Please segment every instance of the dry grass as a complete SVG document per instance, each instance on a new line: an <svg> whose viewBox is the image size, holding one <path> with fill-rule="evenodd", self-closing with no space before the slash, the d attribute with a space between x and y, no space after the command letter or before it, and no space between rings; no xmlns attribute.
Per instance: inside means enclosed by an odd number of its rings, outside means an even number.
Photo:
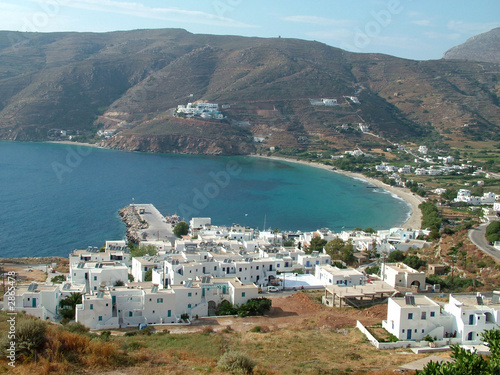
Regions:
<svg viewBox="0 0 500 375"><path fill-rule="evenodd" d="M325 329L284 329L265 334L259 333L245 332L232 335L228 338L231 347L236 347L258 362L256 370L270 374L308 374L349 372L354 369L364 373L371 371L375 373L386 370L393 370L402 364L421 357L413 354L403 354L401 350L395 351L377 351L357 329L348 329L346 335L341 331Z"/></svg>
<svg viewBox="0 0 500 375"><path fill-rule="evenodd" d="M95 335L72 333L59 326L51 325L47 328L47 343L35 362L19 363L13 373L34 375L61 374L149 375L153 372L159 374L229 374L217 368L218 361L225 352L236 350L256 362L254 374L259 375L348 373L377 374L390 373L400 365L422 357L403 350L377 351L357 329L322 324L326 314L333 314L310 300L304 293L299 298L309 311L308 315L301 315L296 325L290 325L283 328L261 325L260 332L249 332L253 325L248 325L246 331L220 330L216 332L207 328L201 332L185 334L160 333L149 336L111 336L107 342ZM0 317L0 330L5 327L6 317L3 313ZM0 358L0 374L6 367L5 360ZM352 310L346 310L345 314L352 314Z"/></svg>

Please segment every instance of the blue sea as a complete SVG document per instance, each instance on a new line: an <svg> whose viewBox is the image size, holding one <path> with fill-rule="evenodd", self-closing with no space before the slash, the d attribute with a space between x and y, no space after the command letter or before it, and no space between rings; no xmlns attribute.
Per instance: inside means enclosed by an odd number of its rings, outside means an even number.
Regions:
<svg viewBox="0 0 500 375"><path fill-rule="evenodd" d="M101 245L107 240L123 239L125 228L118 214L119 209L131 203L153 203L164 215L177 214L187 220L194 216L211 217L214 225L230 225L234 223L262 229L265 222L266 228L309 231L326 227L338 231L355 227L383 229L398 225L406 220L410 209L405 202L380 189L367 188L367 183L321 169L293 163L250 157L225 157L134 153L64 144L0 142L0 257L45 256L67 256L73 249Z"/></svg>

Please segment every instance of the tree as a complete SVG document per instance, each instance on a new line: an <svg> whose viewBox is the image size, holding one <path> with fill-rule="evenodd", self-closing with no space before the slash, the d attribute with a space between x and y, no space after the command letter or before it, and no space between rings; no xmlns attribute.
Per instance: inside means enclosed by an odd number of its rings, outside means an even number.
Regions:
<svg viewBox="0 0 500 375"><path fill-rule="evenodd" d="M147 271L146 272L144 277L144 281L148 282L151 281L152 281L152 271L154 270L150 269Z"/></svg>
<svg viewBox="0 0 500 375"><path fill-rule="evenodd" d="M143 246L134 246L130 251L131 258L132 257L141 257L146 255L153 256L157 255L158 251L156 247L153 245L145 245L147 246L141 245Z"/></svg>
<svg viewBox="0 0 500 375"><path fill-rule="evenodd" d="M354 256L354 246L350 241L342 248L341 253L341 260L346 263L346 264L351 265L357 260Z"/></svg>
<svg viewBox="0 0 500 375"><path fill-rule="evenodd" d="M396 251L391 252L388 257L387 260L389 263L393 263L403 261L405 258L405 253L399 250L394 250Z"/></svg>
<svg viewBox="0 0 500 375"><path fill-rule="evenodd" d="M403 259L403 263L412 268L416 270L420 269L421 267L425 267L427 264L427 262L419 258L418 256L414 255L409 255L411 256L406 256L404 260Z"/></svg>
<svg viewBox="0 0 500 375"><path fill-rule="evenodd" d="M182 237L183 235L187 235L189 230L189 224L183 221L181 222L180 222L174 227L173 232L178 238Z"/></svg>
<svg viewBox="0 0 500 375"><path fill-rule="evenodd" d="M80 293L71 293L71 294L67 296L63 299L60 301L59 306L61 307L60 312L60 313L63 317L64 318L68 320L74 320L75 318L76 305L82 303L82 294Z"/></svg>
<svg viewBox="0 0 500 375"><path fill-rule="evenodd" d="M493 221L486 229L486 237L487 241L492 243L496 241L500 241L500 222L498 221Z"/></svg>
<svg viewBox="0 0 500 375"><path fill-rule="evenodd" d="M451 188L449 188L445 190L445 192L440 196L443 198L449 201L451 201L457 197L458 190Z"/></svg>
<svg viewBox="0 0 500 375"><path fill-rule="evenodd" d="M481 335L482 339L490 349L490 355L488 360L484 357L474 352L466 350L457 345L451 345L452 351L451 357L456 361L452 362L444 362L438 363L430 361L425 367L423 371L417 371L416 374L421 375L453 375L457 374L472 375L488 375L500 373L500 330L494 329L485 331Z"/></svg>
<svg viewBox="0 0 500 375"><path fill-rule="evenodd" d="M310 254L311 253L314 251L322 251L324 246L327 244L327 241L323 239L320 237L313 237L311 240L310 244L306 251L306 253Z"/></svg>
<svg viewBox="0 0 500 375"><path fill-rule="evenodd" d="M339 238L335 238L327 243L325 247L325 252L333 259L338 259L341 250L344 246L345 244L343 240Z"/></svg>

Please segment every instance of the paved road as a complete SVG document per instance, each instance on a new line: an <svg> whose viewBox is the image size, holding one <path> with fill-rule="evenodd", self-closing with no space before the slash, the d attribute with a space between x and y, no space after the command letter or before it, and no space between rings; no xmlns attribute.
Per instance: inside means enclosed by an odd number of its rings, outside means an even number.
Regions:
<svg viewBox="0 0 500 375"><path fill-rule="evenodd" d="M173 229L171 225L165 221L164 216L151 204L135 204L136 210L144 209L145 212L140 214L141 218L147 221L148 225L147 229L140 231L142 232L146 232L147 236L146 239L151 241L158 240L163 241L168 240L172 245L174 242L176 237L173 233Z"/></svg>
<svg viewBox="0 0 500 375"><path fill-rule="evenodd" d="M495 249L494 247L488 244L485 237L486 227L491 223L489 222L482 224L476 228L470 230L468 234L471 241L480 249L484 252L491 256L498 261L500 261L500 251Z"/></svg>

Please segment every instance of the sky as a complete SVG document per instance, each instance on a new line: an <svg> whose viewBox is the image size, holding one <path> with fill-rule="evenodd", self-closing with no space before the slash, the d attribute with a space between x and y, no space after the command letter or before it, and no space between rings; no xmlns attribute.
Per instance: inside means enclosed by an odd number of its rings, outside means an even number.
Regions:
<svg viewBox="0 0 500 375"><path fill-rule="evenodd" d="M353 52L374 53L383 53L399 57L417 60L439 59L450 48L464 42L471 37L500 26L500 0L482 0L475 2L459 0L360 0L353 1L325 0L157 0L0 0L0 30L39 32L73 31L82 32L101 32L121 30L170 28L181 28L196 34L239 35L246 36L296 38L317 41Z"/></svg>

